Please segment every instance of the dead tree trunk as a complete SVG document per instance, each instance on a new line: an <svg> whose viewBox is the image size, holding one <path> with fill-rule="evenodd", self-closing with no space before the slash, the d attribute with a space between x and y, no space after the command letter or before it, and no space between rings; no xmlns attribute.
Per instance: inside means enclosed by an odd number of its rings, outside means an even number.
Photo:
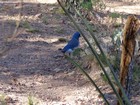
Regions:
<svg viewBox="0 0 140 105"><path fill-rule="evenodd" d="M120 67L120 78L121 86L122 84L123 88L126 88L126 79L128 75L128 71L130 66L129 66L132 60L134 54L135 48L135 40L137 33L137 32L139 28L139 24L140 24L138 20L135 16L131 15L133 16L128 16L124 29L123 33L122 48L121 60ZM121 97L122 97L122 93L120 89L118 90ZM119 105L119 103L117 104Z"/></svg>

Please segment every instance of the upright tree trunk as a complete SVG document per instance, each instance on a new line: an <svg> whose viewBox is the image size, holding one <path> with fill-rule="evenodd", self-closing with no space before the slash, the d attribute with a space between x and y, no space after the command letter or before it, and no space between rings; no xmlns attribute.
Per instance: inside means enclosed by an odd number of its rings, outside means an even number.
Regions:
<svg viewBox="0 0 140 105"><path fill-rule="evenodd" d="M135 40L137 33L137 32L139 28L140 24L138 20L135 16L131 15L132 16L128 16L124 29L123 33L122 48L121 60L120 67L120 78L121 86L122 84L123 88L126 88L126 79L128 75L129 66L132 60L134 54L135 48ZM120 89L118 90L121 97L122 97L122 93ZM119 103L117 104L119 105Z"/></svg>

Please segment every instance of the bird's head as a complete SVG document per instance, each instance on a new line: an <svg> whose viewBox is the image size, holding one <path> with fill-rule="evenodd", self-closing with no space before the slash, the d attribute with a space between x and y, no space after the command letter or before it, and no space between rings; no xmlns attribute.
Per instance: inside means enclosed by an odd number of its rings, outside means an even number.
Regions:
<svg viewBox="0 0 140 105"><path fill-rule="evenodd" d="M75 32L73 36L73 38L78 39L79 39L80 35L80 33L79 32Z"/></svg>

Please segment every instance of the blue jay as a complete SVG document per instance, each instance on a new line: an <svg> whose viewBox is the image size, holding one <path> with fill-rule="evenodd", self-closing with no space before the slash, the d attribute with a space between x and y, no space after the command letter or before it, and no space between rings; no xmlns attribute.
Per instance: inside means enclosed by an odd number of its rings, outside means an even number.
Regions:
<svg viewBox="0 0 140 105"><path fill-rule="evenodd" d="M72 37L72 38L68 43L61 51L64 53L69 52L67 53L71 54L75 48L79 46L79 41L80 33L79 32L75 32L73 36Z"/></svg>

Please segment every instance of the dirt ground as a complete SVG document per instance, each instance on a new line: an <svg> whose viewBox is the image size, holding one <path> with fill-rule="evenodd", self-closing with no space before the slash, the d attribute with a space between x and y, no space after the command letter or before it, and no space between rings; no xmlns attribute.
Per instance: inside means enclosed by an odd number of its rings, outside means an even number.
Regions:
<svg viewBox="0 0 140 105"><path fill-rule="evenodd" d="M24 20L20 29L21 31L17 37L15 38L13 42L6 43L6 47L11 49L1 57L0 62L0 105L28 105L30 98L33 100L34 105L105 105L102 99L96 90L86 78L82 75L80 71L76 69L73 65L64 58L62 54L58 49L63 47L66 43L59 42L58 39L63 38L70 39L71 35L76 31L72 26L71 23L64 14L60 14L59 8L57 4L43 4L39 5L36 3L32 3L28 2L23 4L23 8L22 13ZM1 46L0 49L2 50L5 44L3 40L4 39L12 34L15 27L15 22L18 18L16 17L19 12L18 3L14 3L10 0L7 2L0 0L0 36L0 42ZM109 86L101 80L100 73L100 69L95 61L92 64L91 70L89 73L96 81L99 85L101 84L100 88L105 92L105 94L113 105L114 103L114 97L111 93ZM119 7L124 13L125 8L129 7L134 9L133 13L140 15L140 4L126 4L124 7L119 1L117 6L113 6L117 12ZM134 105L140 105L140 93L139 88L140 84L138 84L136 93L132 99ZM106 4L108 5L107 9L113 10L111 1ZM139 7L136 10L135 6ZM110 95L106 94L110 92Z"/></svg>

